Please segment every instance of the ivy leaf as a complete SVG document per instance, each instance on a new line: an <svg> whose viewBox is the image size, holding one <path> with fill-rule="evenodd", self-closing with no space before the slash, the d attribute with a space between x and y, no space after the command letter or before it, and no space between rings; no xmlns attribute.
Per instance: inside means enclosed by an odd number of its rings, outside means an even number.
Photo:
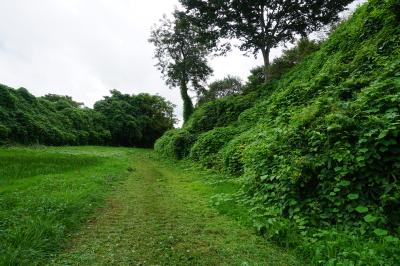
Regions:
<svg viewBox="0 0 400 266"><path fill-rule="evenodd" d="M347 198L351 200L355 200L359 198L359 195L355 193L350 193L352 194L348 194L347 197Z"/></svg>
<svg viewBox="0 0 400 266"><path fill-rule="evenodd" d="M350 185L351 184L350 181L345 180L343 181L342 181L338 184L345 187L346 187Z"/></svg>
<svg viewBox="0 0 400 266"><path fill-rule="evenodd" d="M358 206L356 209L357 212L360 213L364 213L368 212L368 208L364 206Z"/></svg>
<svg viewBox="0 0 400 266"><path fill-rule="evenodd" d="M381 237L384 236L388 235L388 231L386 230L377 228L377 229L374 230L374 232L376 235Z"/></svg>
<svg viewBox="0 0 400 266"><path fill-rule="evenodd" d="M384 239L385 241L395 243L399 242L399 238L392 236L386 236Z"/></svg>
<svg viewBox="0 0 400 266"><path fill-rule="evenodd" d="M368 223L375 223L379 218L370 214L369 214L364 217L364 221Z"/></svg>
<svg viewBox="0 0 400 266"><path fill-rule="evenodd" d="M387 136L388 132L386 131L382 131L378 137L378 139L381 139Z"/></svg>

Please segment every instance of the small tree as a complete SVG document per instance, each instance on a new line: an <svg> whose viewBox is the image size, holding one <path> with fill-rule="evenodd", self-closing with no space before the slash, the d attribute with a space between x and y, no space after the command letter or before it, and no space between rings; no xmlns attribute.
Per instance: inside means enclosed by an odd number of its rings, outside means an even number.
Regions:
<svg viewBox="0 0 400 266"><path fill-rule="evenodd" d="M313 53L320 49L320 45L317 41L310 40L307 38L302 38L297 42L296 46L290 49L285 49L280 57L274 59L270 66L268 70L268 79L270 80L279 79L286 73L291 69L298 64L308 56Z"/></svg>
<svg viewBox="0 0 400 266"><path fill-rule="evenodd" d="M180 0L187 13L197 25L209 32L214 32L214 36L218 36L218 38L237 38L242 42L239 47L242 51L251 52L256 55L261 51L264 61L265 82L268 82L268 70L270 63L270 51L283 43L292 42L295 40L297 35L305 36L311 32L317 30L323 26L338 20L338 13L344 10L353 0L254 0L250 1L238 0L228 0L224 1L218 0Z"/></svg>
<svg viewBox="0 0 400 266"><path fill-rule="evenodd" d="M208 66L207 57L209 53L208 47L204 41L205 39L198 34L199 30L190 23L185 14L176 10L173 14L175 20L170 20L164 16L159 25L153 28L149 41L155 45L155 57L158 61L157 67L161 72L168 85L172 88L179 87L184 107L183 116L185 123L193 112L193 104L188 92L190 89L197 92L198 96L204 89L203 85L212 73L212 69Z"/></svg>
<svg viewBox="0 0 400 266"><path fill-rule="evenodd" d="M242 82L240 78L238 77L228 75L228 76L222 79L215 81L208 85L208 90L204 91L204 93L203 94L199 96L198 105L200 105L206 102L231 95L238 94L242 91Z"/></svg>

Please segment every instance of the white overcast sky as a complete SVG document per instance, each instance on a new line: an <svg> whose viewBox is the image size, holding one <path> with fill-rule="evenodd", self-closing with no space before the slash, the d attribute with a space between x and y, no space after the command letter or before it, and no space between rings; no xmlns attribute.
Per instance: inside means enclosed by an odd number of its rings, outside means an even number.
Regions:
<svg viewBox="0 0 400 266"><path fill-rule="evenodd" d="M182 111L180 96L178 91L167 88L158 71L154 66L156 62L153 58L153 46L147 42L151 28L164 14L170 14L178 3L176 0L29 0L0 0L0 83L16 88L24 87L38 97L49 93L72 96L74 100L81 102L90 107L113 89L118 89L124 93L135 94L143 92L160 95L177 105L176 114L180 119ZM240 76L244 81L252 68L263 63L259 57L258 61L252 57L245 57L237 50L228 56L212 60L214 75L211 80L224 77L229 74ZM273 57L279 55L279 50L273 51Z"/></svg>

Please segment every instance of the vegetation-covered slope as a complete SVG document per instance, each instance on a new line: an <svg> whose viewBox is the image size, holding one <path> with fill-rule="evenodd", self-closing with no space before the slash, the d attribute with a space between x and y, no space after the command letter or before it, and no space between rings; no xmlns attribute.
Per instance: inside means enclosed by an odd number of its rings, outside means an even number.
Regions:
<svg viewBox="0 0 400 266"><path fill-rule="evenodd" d="M243 195L247 204L251 205L255 225L262 232L286 245L297 245L301 240L303 248L314 253L313 257L331 262L356 261L360 263L377 264L382 260L387 264L399 264L400 204L400 143L400 2L396 0L377 1L372 0L357 10L349 20L341 24L322 45L320 49L278 80L258 87L253 82L246 95L232 96L205 104L198 108L183 128L166 133L156 144L156 149L159 153L178 158L187 157L208 167L212 167L233 175L243 177ZM331 226L350 233L343 234L344 240L331 231L321 230ZM365 242L359 247L354 246L360 236L380 241ZM314 244L318 239L330 240L321 247ZM350 252L345 246L351 246ZM352 236L357 236L355 242Z"/></svg>
<svg viewBox="0 0 400 266"><path fill-rule="evenodd" d="M16 90L0 84L0 144L10 143L29 144L62 145L85 145L89 144L104 145L151 147L156 139L173 126L175 120L173 114L173 105L161 97L146 94L132 95L125 95L113 89L112 95L96 103L94 109L84 107L67 96L62 96L49 94L43 97L35 97L24 88L20 88Z"/></svg>

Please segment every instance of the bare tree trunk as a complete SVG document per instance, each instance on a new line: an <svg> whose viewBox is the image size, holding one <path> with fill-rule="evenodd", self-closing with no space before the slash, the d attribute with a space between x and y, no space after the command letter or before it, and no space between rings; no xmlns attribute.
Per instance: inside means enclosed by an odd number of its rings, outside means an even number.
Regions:
<svg viewBox="0 0 400 266"><path fill-rule="evenodd" d="M192 101L188 93L188 89L187 84L186 82L181 82L180 90L181 94L181 97L183 101L183 113L184 123L188 122L187 121L190 117L194 110L193 102Z"/></svg>
<svg viewBox="0 0 400 266"><path fill-rule="evenodd" d="M268 83L269 79L269 75L270 59L270 48L266 47L262 47L264 48L261 48L262 53L264 62L264 82L267 83Z"/></svg>

